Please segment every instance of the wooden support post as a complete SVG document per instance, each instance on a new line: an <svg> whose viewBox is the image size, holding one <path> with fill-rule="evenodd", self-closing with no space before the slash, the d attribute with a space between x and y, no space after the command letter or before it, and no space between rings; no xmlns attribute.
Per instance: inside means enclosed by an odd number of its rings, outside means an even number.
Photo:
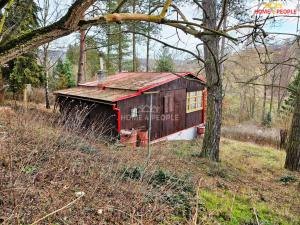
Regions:
<svg viewBox="0 0 300 225"><path fill-rule="evenodd" d="M23 92L23 98L24 108L27 109L28 107L28 94L27 85L25 85Z"/></svg>
<svg viewBox="0 0 300 225"><path fill-rule="evenodd" d="M154 95L150 94L150 106L149 115L148 136L148 153L147 162L149 162L151 157L151 150L150 146L151 138L152 120L152 114L153 100L153 96Z"/></svg>
<svg viewBox="0 0 300 225"><path fill-rule="evenodd" d="M160 91L157 91L153 92L145 92L144 94L150 95L150 102L149 109L150 107L149 113L148 130L148 144L147 149L148 153L147 158L147 164L149 163L151 156L151 138L152 124L152 120L153 98L153 94L158 94L159 92Z"/></svg>
<svg viewBox="0 0 300 225"><path fill-rule="evenodd" d="M31 92L31 84L25 84L25 86L23 92L23 98L24 108L27 109L28 109L28 97Z"/></svg>

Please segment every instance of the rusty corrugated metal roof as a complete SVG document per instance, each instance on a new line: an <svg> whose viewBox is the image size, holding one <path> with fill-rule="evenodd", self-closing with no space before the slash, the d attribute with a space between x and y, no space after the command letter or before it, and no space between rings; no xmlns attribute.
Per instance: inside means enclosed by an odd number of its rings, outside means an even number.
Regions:
<svg viewBox="0 0 300 225"><path fill-rule="evenodd" d="M112 102L116 99L121 98L125 96L130 95L135 93L135 91L128 90L112 89L101 89L97 87L75 87L77 88L72 88L55 92L55 94L60 95L72 96L77 97L102 101Z"/></svg>
<svg viewBox="0 0 300 225"><path fill-rule="evenodd" d="M143 73L122 73L115 75L107 77L105 81L100 83L97 81L90 82L82 84L81 83L79 87L58 91L54 94L61 95L72 96L76 97L113 102L136 96L141 94L142 92L161 85L188 75L193 75L190 73L175 73L177 74L170 73ZM205 78L201 77L198 79L205 83Z"/></svg>
<svg viewBox="0 0 300 225"><path fill-rule="evenodd" d="M157 86L171 81L187 75L193 75L190 73L176 73L176 74L168 72L162 73L149 73L137 72L135 73L122 73L108 77L104 82L100 83L100 85L102 85L109 88L114 88L130 90L136 90L136 91L152 86ZM91 82L80 85L82 86L95 86L99 85L98 81L93 81L95 82ZM204 82L206 81L202 78L202 77L198 78Z"/></svg>

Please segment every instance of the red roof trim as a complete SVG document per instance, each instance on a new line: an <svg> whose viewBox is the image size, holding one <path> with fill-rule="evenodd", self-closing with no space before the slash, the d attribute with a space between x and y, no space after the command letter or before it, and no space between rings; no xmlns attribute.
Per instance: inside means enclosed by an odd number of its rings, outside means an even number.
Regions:
<svg viewBox="0 0 300 225"><path fill-rule="evenodd" d="M194 73L188 72L186 73L175 75L174 73L174 78L171 78L167 80L151 85L148 86L138 90L137 92L129 95L118 98L113 100L113 102L121 101L130 98L135 97L140 95L144 92L155 87L160 86L166 83L168 83L175 80L179 79L180 77L184 77L190 75L192 75L196 77L202 81L202 82L206 83L206 81L204 77L202 76L198 77L193 74Z"/></svg>

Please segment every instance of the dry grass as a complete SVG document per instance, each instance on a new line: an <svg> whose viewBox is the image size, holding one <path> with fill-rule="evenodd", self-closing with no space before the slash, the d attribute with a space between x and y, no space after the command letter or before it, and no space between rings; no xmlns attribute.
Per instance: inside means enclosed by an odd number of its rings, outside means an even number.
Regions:
<svg viewBox="0 0 300 225"><path fill-rule="evenodd" d="M284 152L265 147L223 139L222 144L221 163L212 163L197 157L195 153L201 148L201 141L161 143L153 146L153 153L149 165L144 164L147 154L145 149L133 150L110 145L88 132L83 132L59 125L54 114L31 110L27 112L18 111L17 116L13 114L6 114L0 118L0 223L9 224L30 224L46 216L39 224L190 224L196 211L199 224L244 224L240 221L252 221L254 215L248 207L243 210L249 213L237 221L241 214L236 208L249 204L257 209L259 217L262 221L265 215L270 216L265 221L280 221L272 224L298 224L300 208L299 183L300 175L283 170ZM294 177L296 182L285 182L285 177ZM219 205L228 202L231 206ZM194 191L199 189L198 196ZM86 193L82 198L81 192Z"/></svg>
<svg viewBox="0 0 300 225"><path fill-rule="evenodd" d="M29 93L28 98L29 102L31 103L45 105L45 92L44 88L38 88L32 87L32 91ZM5 95L5 99L8 101L18 101L22 102L23 100L23 94L21 93L15 95L11 92L6 92ZM49 94L49 101L51 106L53 106L55 103L55 97L52 91L50 91Z"/></svg>
<svg viewBox="0 0 300 225"><path fill-rule="evenodd" d="M0 204L2 209L0 213L0 223L9 224L30 224L61 208L80 197L76 202L69 207L44 219L41 223L50 224L114 224L118 223L131 224L154 224L160 222L173 213L173 208L164 202L165 193L171 195L179 191L169 184L163 184L156 187L151 179L157 172L151 165L143 171L143 176L138 179L125 179L124 174L127 174L127 169L131 160L127 154L122 155L116 154L116 150L104 143L102 139L91 138L89 130L78 135L76 130L71 131L71 126L65 127L57 125L57 118L48 114L40 114L37 110L27 112L18 111L16 116L5 115L0 121L1 126L0 161L0 191L1 195ZM82 192L86 194L82 197L78 196Z"/></svg>
<svg viewBox="0 0 300 225"><path fill-rule="evenodd" d="M240 141L249 142L255 143L261 145L274 146L272 147L278 148L280 141L280 129L276 128L268 128L259 126L252 124L238 124L240 125L232 126L228 126L222 127L222 136L226 138L232 139Z"/></svg>

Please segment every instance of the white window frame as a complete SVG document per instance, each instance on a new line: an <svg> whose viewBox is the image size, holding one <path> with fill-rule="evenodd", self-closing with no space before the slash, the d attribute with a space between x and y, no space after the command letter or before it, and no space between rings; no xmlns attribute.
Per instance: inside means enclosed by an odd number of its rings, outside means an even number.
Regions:
<svg viewBox="0 0 300 225"><path fill-rule="evenodd" d="M132 119L133 118L137 118L138 116L138 108L136 107L134 108L132 108L130 114Z"/></svg>

